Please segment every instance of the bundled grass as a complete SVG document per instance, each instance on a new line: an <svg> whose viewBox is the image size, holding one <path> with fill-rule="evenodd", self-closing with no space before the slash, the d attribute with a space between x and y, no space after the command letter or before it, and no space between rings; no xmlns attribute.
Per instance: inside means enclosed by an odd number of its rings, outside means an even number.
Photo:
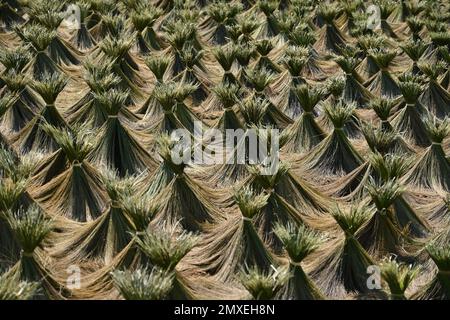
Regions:
<svg viewBox="0 0 450 320"><path fill-rule="evenodd" d="M27 300L34 296L36 291L38 288L38 283L32 282L20 281L17 276L11 275L7 271L0 276L0 300Z"/></svg>
<svg viewBox="0 0 450 320"><path fill-rule="evenodd" d="M275 250L281 250L281 244L278 238L274 237L273 230L274 223L278 222L283 224L292 223L296 225L308 221L324 214L327 210L330 204L328 199L303 179L300 178L291 171L289 165L285 162L281 162L278 166L276 171L268 175L263 173L260 166L253 166L248 169L252 175L251 185L257 190L265 191L269 196L267 205L263 208L261 214L255 218L255 224L262 233L264 241L268 244Z"/></svg>
<svg viewBox="0 0 450 320"><path fill-rule="evenodd" d="M152 195L160 194L160 209L152 223L156 225L174 225L179 224L188 230L195 231L203 230L205 224L208 224L220 219L222 215L218 209L213 204L214 196L210 195L213 191L200 185L199 182L193 179L183 171L187 163L174 163L172 156L172 149L175 145L168 136L163 136L159 141L160 147L160 154L163 159L163 162L154 174L154 179L148 188L147 194ZM191 152L191 150L180 150L180 156L185 158L185 152Z"/></svg>
<svg viewBox="0 0 450 320"><path fill-rule="evenodd" d="M370 148L374 152L379 152L385 154L391 152L402 151L406 151L401 149L401 145L399 140L398 135L395 131L391 130L387 131L382 126L378 127L375 126L371 123L361 124L361 129L366 140Z"/></svg>
<svg viewBox="0 0 450 320"><path fill-rule="evenodd" d="M369 155L369 160L371 165L375 171L375 173L381 181L386 182L393 179L400 179L408 170L411 166L413 161L412 157L406 157L401 154L395 154L391 153L383 155L377 152L376 152Z"/></svg>
<svg viewBox="0 0 450 320"><path fill-rule="evenodd" d="M170 226L159 229L148 230L145 232L136 236L136 242L141 251L147 256L152 265L173 274L173 286L167 296L168 299L192 299L193 297L185 278L182 273L176 270L177 265L196 244L199 241L197 236L189 232L179 231L177 226Z"/></svg>
<svg viewBox="0 0 450 320"><path fill-rule="evenodd" d="M408 105L414 105L417 101L422 91L422 78L415 76L412 74L404 74L398 79L400 80L399 85L400 90L403 96L404 101Z"/></svg>
<svg viewBox="0 0 450 320"><path fill-rule="evenodd" d="M64 2L59 3L55 3L51 1L47 0L39 0L34 2L28 3L25 5L29 6L30 14L33 17L46 12L58 12L62 10L64 5Z"/></svg>
<svg viewBox="0 0 450 320"><path fill-rule="evenodd" d="M138 49L142 53L147 53L153 50L159 50L161 47L160 40L154 29L154 25L156 21L163 13L161 9L149 5L147 6L143 6L132 11L130 15L130 20L134 27L138 32L136 41Z"/></svg>
<svg viewBox="0 0 450 320"><path fill-rule="evenodd" d="M195 104L197 105L201 103L205 100L208 95L210 91L207 85L208 80L204 73L206 72L207 68L203 61L204 51L196 49L190 45L184 47L180 54L180 59L183 65L184 70L179 73L174 79L176 81L180 81L188 85L194 86L193 91L189 93L190 97L193 99Z"/></svg>
<svg viewBox="0 0 450 320"><path fill-rule="evenodd" d="M49 10L47 11L43 11L33 16L32 19L37 23L45 27L49 30L56 30L64 19L64 16L58 11Z"/></svg>
<svg viewBox="0 0 450 320"><path fill-rule="evenodd" d="M31 44L36 52L40 52L45 51L50 44L56 36L56 31L48 31L45 27L34 24L32 24L21 30L17 30L19 34L26 42Z"/></svg>
<svg viewBox="0 0 450 320"><path fill-rule="evenodd" d="M285 30L288 30L287 35L287 37L292 44L297 45L301 47L312 47L316 40L316 37L314 33L310 30L306 24L302 27L302 23L295 28L290 28Z"/></svg>
<svg viewBox="0 0 450 320"><path fill-rule="evenodd" d="M35 78L39 78L41 73L58 73L60 70L69 71L68 66L79 64L79 53L72 49L68 43L58 37L56 30L48 30L47 28L35 23L31 23L25 29L16 31L26 44L30 44L31 49L35 55L30 64L29 68Z"/></svg>
<svg viewBox="0 0 450 320"><path fill-rule="evenodd" d="M385 50L377 48L378 49L371 49L368 51L369 57L371 57L378 67L379 71L372 76L365 84L365 85L374 95L378 96L391 98L395 98L401 95L401 93L396 81L389 71L389 68L397 54L396 51L384 49Z"/></svg>
<svg viewBox="0 0 450 320"><path fill-rule="evenodd" d="M103 58L105 57L111 60L113 64L112 70L114 74L118 76L121 80L120 86L122 90L130 89L136 98L141 97L142 93L140 89L144 86L143 80L138 72L139 70L139 66L132 57L129 52L133 44L133 36L125 33L120 35L118 38L108 36L99 43L99 47L101 51L98 58Z"/></svg>
<svg viewBox="0 0 450 320"><path fill-rule="evenodd" d="M333 56L334 60L338 66L342 69L343 72L347 74L351 74L355 72L354 71L359 62L359 60L356 54L356 52L350 52L350 51L344 55L337 55ZM353 47L348 47L347 50L357 50L355 49L350 49Z"/></svg>
<svg viewBox="0 0 450 320"><path fill-rule="evenodd" d="M212 49L212 52L217 61L220 65L226 74L229 73L232 66L235 60L236 56L237 49L235 47L229 46L219 46ZM226 77L229 75L225 75Z"/></svg>
<svg viewBox="0 0 450 320"><path fill-rule="evenodd" d="M269 195L260 194L258 195L255 194L252 189L245 187L240 190L236 190L234 197L235 201L239 207L240 211L244 218L252 219L267 203Z"/></svg>
<svg viewBox="0 0 450 320"><path fill-rule="evenodd" d="M393 180L389 180L382 185L378 185L372 181L372 182L367 185L368 192L372 196L372 200L378 210L386 210L395 200L399 196L404 192L404 188L401 187L397 181Z"/></svg>
<svg viewBox="0 0 450 320"><path fill-rule="evenodd" d="M31 255L39 245L40 247L43 241L52 229L52 221L46 218L41 210L36 206L32 206L29 210L25 211L21 210L9 214L9 221L12 229L17 239L20 244L25 255Z"/></svg>
<svg viewBox="0 0 450 320"><path fill-rule="evenodd" d="M285 113L293 118L297 118L302 112L313 112L315 107L319 101L324 97L324 93L321 87L315 86L309 86L305 84L298 85L294 85L294 83L291 83L291 87L289 89L289 94L287 107L284 110Z"/></svg>
<svg viewBox="0 0 450 320"><path fill-rule="evenodd" d="M263 119L267 109L268 109L269 102L261 99L260 100L256 99L247 99L242 103L240 104L241 108L241 111L245 121L248 126L254 125L258 126L262 125Z"/></svg>
<svg viewBox="0 0 450 320"><path fill-rule="evenodd" d="M381 274L384 280L387 284L389 288L390 300L406 300L405 292L413 281L416 278L420 271L420 269L418 266L406 265L402 263L399 263L391 257L383 260L381 264Z"/></svg>
<svg viewBox="0 0 450 320"><path fill-rule="evenodd" d="M373 96L369 90L364 87L361 77L356 73L355 69L359 62L357 55L356 49L346 49L350 51L344 55L335 56L334 60L345 73L345 82L342 95L343 99L347 102L355 102L358 107L362 107L366 106Z"/></svg>
<svg viewBox="0 0 450 320"><path fill-rule="evenodd" d="M427 131L431 141L436 144L441 144L446 137L450 134L450 120L449 118L445 118L442 120L438 119L435 117L429 117L424 120L425 126L426 124Z"/></svg>
<svg viewBox="0 0 450 320"><path fill-rule="evenodd" d="M394 1L388 0L379 0L374 2L379 6L380 10L381 25L381 29L384 34L394 39L400 38L399 37L393 29L387 20L390 15L392 14L396 7L396 3Z"/></svg>
<svg viewBox="0 0 450 320"><path fill-rule="evenodd" d="M362 35L357 38L357 43L358 47L362 49L366 57L356 69L361 76L365 79L367 79L371 77L380 70L377 64L369 53L372 50L386 46L388 38L384 36L376 34L365 34L367 35Z"/></svg>
<svg viewBox="0 0 450 320"><path fill-rule="evenodd" d="M429 35L432 41L435 45L440 46L448 45L450 42L450 35L448 31L443 31L445 32L430 32Z"/></svg>
<svg viewBox="0 0 450 320"><path fill-rule="evenodd" d="M135 10L132 11L130 17L131 21L133 25L139 32L143 32L145 28L152 27L155 21L158 17L162 15L162 10L158 8L152 7L148 6L150 7L144 8L139 8L138 7L139 11Z"/></svg>
<svg viewBox="0 0 450 320"><path fill-rule="evenodd" d="M315 49L322 52L339 53L342 47L346 45L347 39L342 33L336 25L335 20L338 14L339 10L337 6L338 5L322 4L317 9L318 18L323 20L318 39L314 45Z"/></svg>
<svg viewBox="0 0 450 320"><path fill-rule="evenodd" d="M13 150L9 150L2 146L0 149L0 176L5 179L7 178L16 183L20 183L23 181L28 181L32 174L39 164L42 158L40 153L31 153L23 156L19 159Z"/></svg>
<svg viewBox="0 0 450 320"><path fill-rule="evenodd" d="M240 90L238 86L233 84L221 83L212 89L212 90L215 95L220 102L223 109L229 109L233 107L238 101L238 96L240 92Z"/></svg>
<svg viewBox="0 0 450 320"><path fill-rule="evenodd" d="M159 193L170 184L171 181L178 175L183 174L186 164L183 162L179 163L175 163L172 159L172 149L175 143L168 135L164 134L158 138L157 144L159 148L158 152L163 160L154 175L153 181L148 188L147 194L151 195L155 195ZM179 151L179 156L182 157L187 154L190 155L192 150L188 149L184 150L184 149Z"/></svg>
<svg viewBox="0 0 450 320"><path fill-rule="evenodd" d="M194 47L195 51L198 51L202 49L202 47L197 38L197 32L194 23L191 22L182 24L184 23L177 22L177 23L172 24L166 36L166 39L171 46L167 50L173 60L169 69L170 75L174 77L185 71L186 65L183 63L181 55L184 49L190 46Z"/></svg>
<svg viewBox="0 0 450 320"><path fill-rule="evenodd" d="M446 118L442 121L434 117L424 119L424 123L428 133L428 136L432 143L419 158L404 180L420 188L429 188L437 190L440 189L448 191L450 190L450 182L449 178L450 174L450 164L446 156L442 146L442 141L450 134L450 122L448 118Z"/></svg>
<svg viewBox="0 0 450 320"><path fill-rule="evenodd" d="M90 90L73 105L68 108L64 113L65 116L71 124L80 125L86 125L89 127L98 128L106 122L108 114L102 104L102 96L111 90L120 86L121 78L110 72L113 67L113 62L108 59L103 60L99 64L89 59L85 61L84 66L86 70L84 78Z"/></svg>
<svg viewBox="0 0 450 320"><path fill-rule="evenodd" d="M95 28L91 28L91 32L95 39L98 41L107 37L117 37L123 32L125 28L126 20L122 15L115 14L114 9L114 4L112 1L110 4L110 8L109 12L106 5L103 12L103 8L102 8L98 18L101 20L96 24ZM101 6L104 4L98 4Z"/></svg>
<svg viewBox="0 0 450 320"><path fill-rule="evenodd" d="M373 295L378 292L368 289L366 284L367 276L367 267L374 264L372 259L355 237L360 229L368 219L368 215L365 207L357 207L354 206L344 211L338 208L332 212L332 215L342 230L343 237L340 237L331 243L322 250L317 252L317 257L311 264L312 271L311 276L315 281L318 286L327 297L334 298L340 298L345 297L348 293Z"/></svg>
<svg viewBox="0 0 450 320"><path fill-rule="evenodd" d="M292 77L296 78L301 76L303 69L307 62L308 61L309 51L307 48L299 46L291 46L286 49L285 56L282 61L282 62L286 67Z"/></svg>
<svg viewBox="0 0 450 320"><path fill-rule="evenodd" d="M51 125L47 123L42 125L43 130L49 134L53 138L63 151L65 155L71 163L80 163L84 160L91 150L92 150L93 146L90 140L93 136L93 132L85 128L80 127L76 127L71 131L58 128Z"/></svg>
<svg viewBox="0 0 450 320"><path fill-rule="evenodd" d="M325 136L324 132L316 122L314 116L314 109L317 103L319 102L323 95L323 91L315 87L310 87L307 85L301 85L293 88L293 91L299 102L299 106L303 111L300 116L300 118L295 121L293 125L286 130L287 141L284 147L288 152L295 152L299 153L311 150L315 146L321 142Z"/></svg>
<svg viewBox="0 0 450 320"><path fill-rule="evenodd" d="M150 271L146 269L140 269L133 271L114 271L112 275L114 283L120 292L123 298L127 300L163 300L168 296L173 287L173 282L174 274L154 268Z"/></svg>
<svg viewBox="0 0 450 320"><path fill-rule="evenodd" d="M14 139L19 148L24 151L27 152L31 150L36 151L54 151L57 147L56 142L43 130L42 125L47 123L55 127L62 128L67 127L67 124L58 111L55 105L55 102L59 95L64 89L67 83L67 81L65 77L59 74L45 74L41 76L41 80L33 81L32 86L35 91L39 93L46 104L45 107L36 114L32 120L28 122L26 126L22 129Z"/></svg>
<svg viewBox="0 0 450 320"><path fill-rule="evenodd" d="M153 96L155 103L148 106L146 117L150 122L151 130L155 130L159 132L171 133L173 129L181 128L189 130L192 133L194 133L194 121L201 121L196 114L191 110L185 102L186 98L197 90L198 86L192 83L178 82L168 82L155 87L153 92ZM151 119L152 115L157 117L157 122Z"/></svg>
<svg viewBox="0 0 450 320"><path fill-rule="evenodd" d="M219 1L214 3L209 4L206 10L208 14L216 23L221 24L226 24L231 23L235 16L243 9L241 3L232 3L224 1Z"/></svg>
<svg viewBox="0 0 450 320"><path fill-rule="evenodd" d="M0 98L0 117L2 117L11 110L12 107L19 101L19 97L15 94L7 94ZM31 109L30 112L31 114Z"/></svg>
<svg viewBox="0 0 450 320"><path fill-rule="evenodd" d="M104 184L109 197L114 203L116 206L123 199L121 198L131 195L133 192L133 187L135 183L136 178L131 176L121 178L118 176L116 171L106 169L102 171L102 180Z"/></svg>
<svg viewBox="0 0 450 320"><path fill-rule="evenodd" d="M450 293L449 279L450 263L450 251L448 247L438 247L432 244L431 244L426 247L427 252L434 263L437 269L431 277L428 283L418 290L412 297L412 299L428 299L445 300L449 299Z"/></svg>
<svg viewBox="0 0 450 320"><path fill-rule="evenodd" d="M419 67L428 78L429 80L424 90L420 96L419 101L430 111L439 118L443 118L450 115L450 93L441 86L438 81L439 76L441 75L447 66L446 64L440 61L436 63L419 63Z"/></svg>
<svg viewBox="0 0 450 320"><path fill-rule="evenodd" d="M128 197L136 191L137 178L132 176L124 178L120 178L117 172L105 169L100 172L101 185L106 192L109 199L109 204L100 215L93 217L95 220L89 221L80 228L68 231L66 237L60 239L55 247L54 255L62 259L64 263L73 264L79 264L82 259L90 258L106 265L112 262L121 251L128 246L132 238L131 232L135 232L134 226L122 206L123 199ZM80 212L74 212L75 216L79 221L86 217L75 215Z"/></svg>
<svg viewBox="0 0 450 320"><path fill-rule="evenodd" d="M157 125L153 125L155 130L169 133L174 129L184 126L177 118L175 113L178 110L175 108L177 95L177 85L173 82L169 82L156 86L152 93L152 97L148 100L144 106L146 109L146 118L156 117L160 118L160 123ZM190 109L184 109L180 111L187 111Z"/></svg>
<svg viewBox="0 0 450 320"><path fill-rule="evenodd" d="M258 6L261 11L267 16L271 15L278 7L279 5L279 1L275 0L262 0L258 2Z"/></svg>
<svg viewBox="0 0 450 320"><path fill-rule="evenodd" d="M135 194L122 197L121 204L122 209L129 218L134 225L134 229L140 232L146 229L149 225L152 219L156 214L159 208L159 204L151 197L147 195L141 196L143 195Z"/></svg>
<svg viewBox="0 0 450 320"><path fill-rule="evenodd" d="M335 76L330 78L329 78L325 84L325 87L328 92L337 100L341 97L342 94L345 86L345 78L340 76Z"/></svg>
<svg viewBox="0 0 450 320"><path fill-rule="evenodd" d="M239 44L235 45L236 53L236 59L239 63L241 66L246 67L248 66L250 61L253 57L255 54L255 49L252 45L248 45Z"/></svg>
<svg viewBox="0 0 450 320"><path fill-rule="evenodd" d="M273 80L274 77L272 72L269 70L265 68L255 68L253 69L246 69L245 72L246 79L251 88L253 88L256 92L261 93L265 92L264 91Z"/></svg>
<svg viewBox="0 0 450 320"><path fill-rule="evenodd" d="M17 94L22 93L23 96L25 96L29 93L25 90L27 86L29 83L29 79L23 74L18 74L14 71L9 70L2 74L0 79L6 85L5 90L4 88L5 93L9 91L14 94ZM37 103L31 100L30 99L30 104L35 104Z"/></svg>
<svg viewBox="0 0 450 320"><path fill-rule="evenodd" d="M92 35L88 29L88 24L92 17L92 2L79 1L75 4L78 6L80 14L80 24L79 28L73 35L70 40L70 43L82 52L90 50L96 43L96 42Z"/></svg>
<svg viewBox="0 0 450 320"><path fill-rule="evenodd" d="M399 224L396 218L394 209L391 207L395 200L399 198L404 190L395 180L390 180L386 182L378 183L370 179L366 186L366 188L371 198L371 202L375 205L376 210L371 210L371 215L369 219L358 235L359 240L369 253L378 257L391 253L396 253L400 250L398 248L402 234Z"/></svg>
<svg viewBox="0 0 450 320"><path fill-rule="evenodd" d="M42 249L45 241L54 227L54 222L46 217L38 206L34 205L25 210L21 209L17 211L8 213L8 221L14 234L22 250L19 261L15 264L9 272L12 275L23 281L32 282L39 282L40 286L43 290L36 291L32 298L55 298L60 299L68 293L61 284L57 282L49 269L48 262L45 254Z"/></svg>
<svg viewBox="0 0 450 320"><path fill-rule="evenodd" d="M0 211L4 212L10 209L14 206L25 191L27 183L25 180L14 181L8 178L6 178L1 180L0 187Z"/></svg>
<svg viewBox="0 0 450 320"><path fill-rule="evenodd" d="M290 39L289 38L289 32L295 28L296 26L296 22L293 14L291 12L291 14L284 12L280 11L276 11L274 14L275 19L277 19L279 31L280 35L286 40ZM303 24L302 26L298 28L300 28L304 26Z"/></svg>
<svg viewBox="0 0 450 320"><path fill-rule="evenodd" d="M49 105L53 105L55 102L58 96L63 90L67 84L67 79L63 75L59 74L46 74L41 77L41 79L32 83L32 87L35 91L39 93L45 102Z"/></svg>
<svg viewBox="0 0 450 320"><path fill-rule="evenodd" d="M113 61L109 59L105 59L98 63L90 59L89 59L84 62L84 67L86 71L84 78L93 93L97 93L106 92L107 90L115 88L120 82L120 78L112 73L111 75L111 70L113 67Z"/></svg>
<svg viewBox="0 0 450 320"><path fill-rule="evenodd" d="M255 300L269 300L274 298L277 293L288 280L290 274L283 269L274 271L274 269L267 273L262 272L256 268L249 268L248 270L241 273L241 281L243 285L248 291Z"/></svg>
<svg viewBox="0 0 450 320"><path fill-rule="evenodd" d="M142 145L140 141L143 136L130 129L130 125L127 119L132 120L135 116L124 106L129 96L129 92L114 89L107 92L95 95L98 102L108 116L106 121L100 128L94 143L94 147L88 157L91 162L100 164L116 170L122 176L137 174L147 169L153 171L156 167L156 163Z"/></svg>
<svg viewBox="0 0 450 320"><path fill-rule="evenodd" d="M289 256L290 260L293 264L297 264L301 263L304 258L317 249L324 241L324 237L320 235L316 232L310 229L303 225L296 227L289 223L285 228L283 225L278 224L275 228L275 232L282 242Z"/></svg>
<svg viewBox="0 0 450 320"><path fill-rule="evenodd" d="M421 40L416 41L410 40L399 45L402 50L404 51L412 61L413 62L411 68L410 66L410 71L416 74L420 71L420 70L417 65L418 62L424 54L427 48L427 46L425 42Z"/></svg>
<svg viewBox="0 0 450 320"><path fill-rule="evenodd" d="M410 140L414 143L421 146L425 146L429 144L429 142L424 125L421 119L422 115L426 114L425 108L418 102L418 98L422 92L422 87L419 77L410 74L406 74L400 77L399 87L406 105L395 115L392 121L393 126L398 132L402 132L406 138Z"/></svg>
<svg viewBox="0 0 450 320"><path fill-rule="evenodd" d="M278 96L274 103L289 116L294 119L298 117L302 110L301 105L296 93L296 87L306 83L305 77L310 76L315 76L320 77L320 67L316 65L313 57L308 58L311 49L294 46L289 46L286 51L285 55L280 62L287 70L287 72L283 72L271 86L272 90L280 91Z"/></svg>
<svg viewBox="0 0 450 320"><path fill-rule="evenodd" d="M170 63L170 58L166 56L149 55L146 59L145 61L150 70L152 71L156 78L158 82L163 83L165 75Z"/></svg>
<svg viewBox="0 0 450 320"><path fill-rule="evenodd" d="M386 122L391 115L393 109L395 105L395 100L387 98L376 98L370 102L369 105L370 108L373 109L382 122L386 123Z"/></svg>
<svg viewBox="0 0 450 320"><path fill-rule="evenodd" d="M213 32L210 39L213 43L222 44L227 42L226 38L228 34L227 27L234 24L236 20L236 16L242 11L242 4L240 3L222 1L218 1L210 4L206 7L206 11L209 17L214 21Z"/></svg>
<svg viewBox="0 0 450 320"><path fill-rule="evenodd" d="M139 247L148 257L152 264L164 270L173 271L184 256L195 246L198 241L198 237L189 232L179 232L176 227L167 227L160 230L151 230L138 235L136 241Z"/></svg>
<svg viewBox="0 0 450 320"><path fill-rule="evenodd" d="M246 124L248 128L252 126L260 127L261 125L266 126L276 127L282 130L289 126L288 125L292 123L292 120L276 107L264 93L260 92L261 93L255 93L246 98L243 102L240 103L240 110Z"/></svg>
<svg viewBox="0 0 450 320"><path fill-rule="evenodd" d="M103 109L108 116L114 117L118 115L124 108L125 110L126 103L130 93L129 91L125 91L114 89L112 89L107 91L98 93L93 93L96 100Z"/></svg>
<svg viewBox="0 0 450 320"><path fill-rule="evenodd" d="M125 57L132 45L132 41L129 39L116 39L109 36L102 40L102 41L99 45L100 49L109 57L113 59L120 59Z"/></svg>
<svg viewBox="0 0 450 320"><path fill-rule="evenodd" d="M2 268L9 266L16 261L20 253L20 246L15 238L7 218L7 212L10 210L15 210L20 207L26 198L26 190L27 184L25 180L14 181L14 180L8 177L3 177L0 181L0 258L0 267Z"/></svg>
<svg viewBox="0 0 450 320"><path fill-rule="evenodd" d="M378 152L372 152L367 156L368 160L358 168L351 173L337 180L326 189L330 193L342 197L346 200L363 198L367 195L365 186L371 177L376 181L386 182L392 179L399 179L410 169L412 161L412 157L407 157L403 154L394 154L392 153L382 154Z"/></svg>
<svg viewBox="0 0 450 320"><path fill-rule="evenodd" d="M293 89L299 101L302 108L305 112L312 112L314 108L315 105L320 101L324 94L322 89L317 87L310 87L307 85L300 85L298 86L297 86Z"/></svg>
<svg viewBox="0 0 450 320"><path fill-rule="evenodd" d="M313 170L327 174L341 175L345 173L349 173L358 167L363 161L351 144L345 134L343 129L345 124L352 117L355 107L353 103L343 103L341 100L336 106L328 105L325 108L325 112L335 128L326 138L313 148L309 154L304 159L307 170Z"/></svg>
<svg viewBox="0 0 450 320"><path fill-rule="evenodd" d="M266 38L267 39L261 39L256 42L255 47L259 55L255 65L255 68L263 68L268 70L274 73L275 74L280 72L280 68L277 64L273 62L269 56L270 52L274 49L274 46L271 40Z"/></svg>
<svg viewBox="0 0 450 320"><path fill-rule="evenodd" d="M90 140L93 136L92 132L84 128L76 127L72 130L62 130L45 123L42 129L53 138L59 146L69 165L59 176L35 190L32 196L45 206L49 212L59 213L76 220L81 221L88 221L93 220L99 216L105 208L106 204L106 196L97 172L85 159L94 147Z"/></svg>
<svg viewBox="0 0 450 320"><path fill-rule="evenodd" d="M406 18L406 23L407 23L409 28L413 34L413 39L420 39L419 32L421 31L425 24L423 20L421 18L413 16L411 16Z"/></svg>
<svg viewBox="0 0 450 320"><path fill-rule="evenodd" d="M203 57L203 52L204 51L195 49L193 46L189 45L183 47L183 49L180 53L180 57L186 70L187 71L192 70L196 67L202 66L201 65L201 61Z"/></svg>
<svg viewBox="0 0 450 320"><path fill-rule="evenodd" d="M20 46L14 49L6 50L2 50L0 53L0 61L3 65L5 67L5 71L9 71L11 70L19 74L26 66L31 59L32 58L28 48L25 46Z"/></svg>
<svg viewBox="0 0 450 320"><path fill-rule="evenodd" d="M324 297L314 283L304 271L301 265L302 261L310 254L318 249L320 245L324 242L325 238L316 232L304 226L304 225L297 227L289 223L286 227L278 223L275 227L275 232L282 243L289 256L289 272L291 276L290 278L280 291L279 296L282 299L306 300L323 299Z"/></svg>
<svg viewBox="0 0 450 320"><path fill-rule="evenodd" d="M245 121L248 121L246 125L256 130L257 125L253 126L253 121L259 124L263 116L262 111L258 108L266 106L259 106L251 100L248 100L238 106L240 107L235 114L234 108L230 110L225 110L223 114L219 119L215 127L222 131L229 129L244 129L243 136L237 138L229 148L224 149L226 152L226 161L197 171L200 179L208 181L214 186L230 186L249 177L249 171L247 166L250 162L249 152L247 148L251 136L254 132L250 133L245 129ZM243 116L244 121L235 118L239 113ZM225 202L230 199L228 195ZM256 121L251 119L257 119Z"/></svg>
<svg viewBox="0 0 450 320"><path fill-rule="evenodd" d="M211 90L213 94L213 98L208 102L206 109L209 111L223 111L222 115L218 121L217 127L222 127L226 129L234 129L242 127L241 121L239 120L237 115L233 108L237 105L240 98L243 94L242 89L237 85L232 82L221 82L213 88Z"/></svg>
<svg viewBox="0 0 450 320"><path fill-rule="evenodd" d="M369 223L367 227L367 231L364 241L368 249L371 245L373 251L383 253L396 252L396 245L398 245L401 237L407 239L412 236L415 237L423 237L428 233L429 226L409 204L405 200L403 194L405 189L396 179L390 180L377 183L371 179L366 187L368 192L371 197L371 202L376 206L377 211L372 219L381 219L387 227L376 227L381 225L381 223L373 223L372 227ZM373 239L373 226L379 230L379 240Z"/></svg>
<svg viewBox="0 0 450 320"><path fill-rule="evenodd" d="M188 261L196 265L219 281L236 281L236 275L241 271L244 266L252 267L256 267L260 270L267 272L274 263L273 257L258 233L254 223L254 219L260 213L262 209L267 203L269 195L255 192L252 188L246 186L236 191L234 197L239 209L239 213L230 215L227 220L222 222L215 228L208 232L200 242L197 248L193 250L192 255ZM195 257L194 261L191 257Z"/></svg>
<svg viewBox="0 0 450 320"><path fill-rule="evenodd" d="M260 22L256 19L255 15L241 15L237 17L237 27L239 30L240 38L241 42L246 43L244 42L249 42L253 39L253 35L260 25Z"/></svg>

